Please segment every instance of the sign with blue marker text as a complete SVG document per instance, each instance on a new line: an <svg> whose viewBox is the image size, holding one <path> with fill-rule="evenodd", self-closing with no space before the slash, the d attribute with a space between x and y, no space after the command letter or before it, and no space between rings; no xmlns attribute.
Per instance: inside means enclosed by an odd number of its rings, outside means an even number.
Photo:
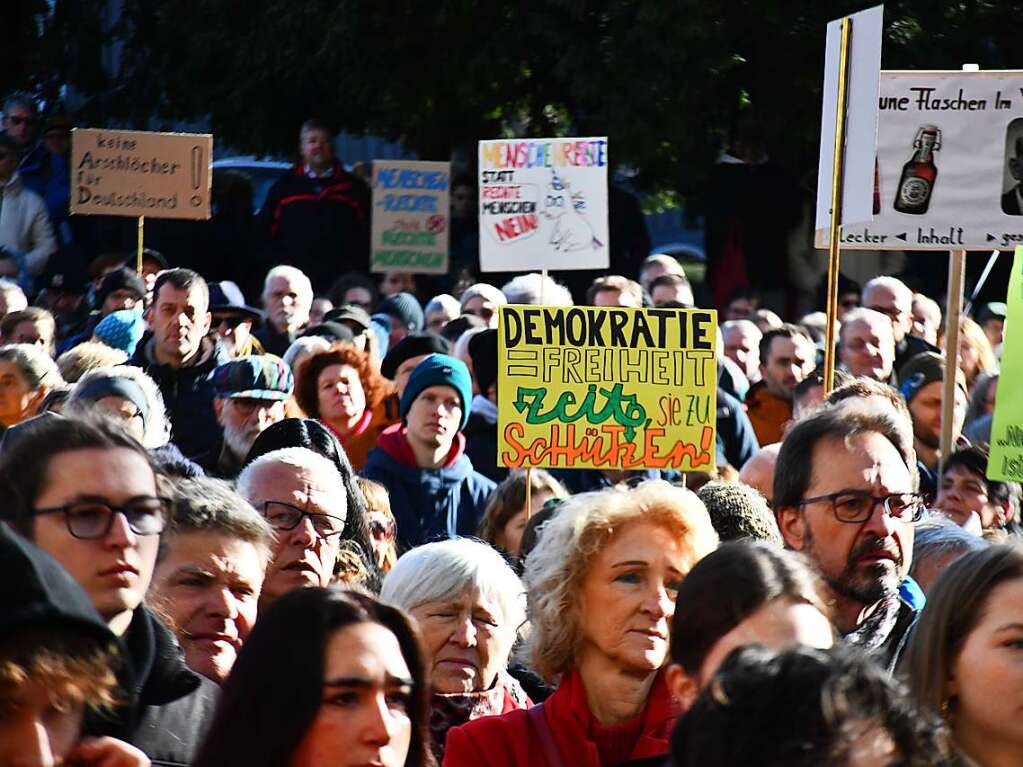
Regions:
<svg viewBox="0 0 1023 767"><path fill-rule="evenodd" d="M371 272L399 271L415 273L446 274L448 265L450 164L445 162L393 161L378 160L373 163L373 190Z"/></svg>

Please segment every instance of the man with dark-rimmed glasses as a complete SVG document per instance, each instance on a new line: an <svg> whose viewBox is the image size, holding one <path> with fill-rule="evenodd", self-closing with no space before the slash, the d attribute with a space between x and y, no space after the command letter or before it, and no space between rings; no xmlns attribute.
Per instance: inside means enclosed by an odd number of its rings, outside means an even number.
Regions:
<svg viewBox="0 0 1023 767"><path fill-rule="evenodd" d="M124 697L113 714L86 725L87 734L112 736L137 746L155 762L189 764L211 718L217 687L191 672L183 662L174 635L142 604L154 571L171 504L161 487L164 483L147 452L116 423L46 416L19 425L15 440L9 431L0 460L0 493L5 500L5 519L12 527L56 559L82 587L106 624L120 638L129 661L120 682Z"/></svg>
<svg viewBox="0 0 1023 767"><path fill-rule="evenodd" d="M912 560L913 524L922 513L911 424L889 404L874 400L847 400L825 407L795 425L783 440L775 470L774 503L779 527L788 547L804 553L817 567L835 597L834 623L848 641L876 653L886 666L893 667L916 616L916 608L901 596L900 591Z"/></svg>
<svg viewBox="0 0 1023 767"><path fill-rule="evenodd" d="M325 587L330 584L349 513L347 495L333 463L321 455L306 448L292 447L266 453L248 464L238 477L237 492L262 514L274 529L276 538L267 568L260 599L259 610L277 598L297 588Z"/></svg>

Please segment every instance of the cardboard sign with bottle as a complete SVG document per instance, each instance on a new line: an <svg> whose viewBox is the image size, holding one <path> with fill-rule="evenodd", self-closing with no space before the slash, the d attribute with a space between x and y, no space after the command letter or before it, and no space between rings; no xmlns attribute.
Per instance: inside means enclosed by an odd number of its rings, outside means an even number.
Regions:
<svg viewBox="0 0 1023 767"><path fill-rule="evenodd" d="M852 250L986 250L1010 248L1023 241L1023 72L1016 71L946 72L881 72L872 221L843 225L841 236L842 248ZM828 246L828 229L817 229L816 247Z"/></svg>

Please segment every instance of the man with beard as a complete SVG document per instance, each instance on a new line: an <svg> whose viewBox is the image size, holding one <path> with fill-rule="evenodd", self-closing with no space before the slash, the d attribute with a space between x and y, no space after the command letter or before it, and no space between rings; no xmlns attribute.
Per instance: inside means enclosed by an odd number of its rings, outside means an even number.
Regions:
<svg viewBox="0 0 1023 767"><path fill-rule="evenodd" d="M775 471L773 500L778 524L788 548L802 552L814 563L834 594L834 622L847 641L874 653L887 668L894 668L909 632L916 619L916 610L908 596L914 585L903 581L911 563L913 536L912 524L922 513L915 458L905 418L890 405L875 398L864 401L852 399L825 406L794 425L782 443Z"/></svg>
<svg viewBox="0 0 1023 767"><path fill-rule="evenodd" d="M219 366L214 373L215 396L213 406L217 421L223 430L223 437L220 445L205 456L200 462L207 474L233 480L238 476L248 453L259 434L271 425L285 419L285 401L292 393L294 386L293 376L287 365L277 358L263 355L253 355L239 358Z"/></svg>
<svg viewBox="0 0 1023 767"><path fill-rule="evenodd" d="M940 443L945 361L941 355L931 352L924 352L910 359L899 371L900 391L908 406L913 421L914 446L917 456L921 482L921 492L927 500L933 500L937 493L937 473L940 460ZM958 368L956 378L956 392L953 413L952 441L953 447L960 435L964 423L968 401L966 382L962 370Z"/></svg>
<svg viewBox="0 0 1023 767"><path fill-rule="evenodd" d="M267 320L261 328L253 333L266 353L282 357L292 342L308 324L314 294L309 278L300 270L292 266L280 265L272 268L266 275L262 297Z"/></svg>

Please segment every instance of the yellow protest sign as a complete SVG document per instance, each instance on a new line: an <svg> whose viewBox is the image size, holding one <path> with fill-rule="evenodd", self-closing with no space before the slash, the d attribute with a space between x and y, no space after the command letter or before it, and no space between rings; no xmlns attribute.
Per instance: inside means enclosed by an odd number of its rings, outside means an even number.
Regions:
<svg viewBox="0 0 1023 767"><path fill-rule="evenodd" d="M70 209L73 214L111 215L137 217L188 219L210 219L212 135L95 129L73 129L72 134L72 184Z"/></svg>
<svg viewBox="0 0 1023 767"><path fill-rule="evenodd" d="M1023 379L1023 247L1017 246L1007 292L1005 325L1000 375L992 424L990 451L987 474L990 479L1006 481L1023 481L1023 390L1017 388L1011 383Z"/></svg>
<svg viewBox="0 0 1023 767"><path fill-rule="evenodd" d="M707 470L714 468L716 405L716 312L707 310L513 306L501 306L499 318L498 441L499 464L510 467Z"/></svg>

